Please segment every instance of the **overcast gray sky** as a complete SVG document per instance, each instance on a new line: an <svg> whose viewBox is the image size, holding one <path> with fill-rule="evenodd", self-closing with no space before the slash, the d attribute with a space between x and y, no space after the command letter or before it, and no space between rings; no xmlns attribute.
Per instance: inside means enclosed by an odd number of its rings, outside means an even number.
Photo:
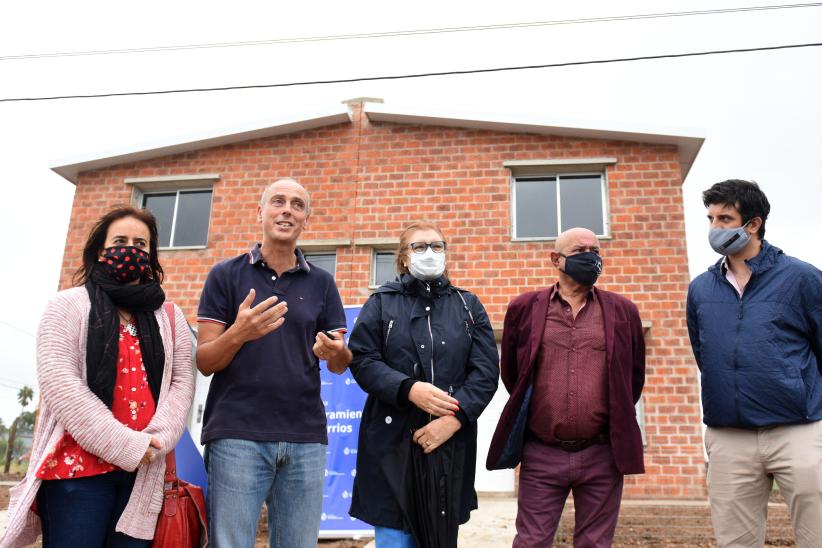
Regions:
<svg viewBox="0 0 822 548"><path fill-rule="evenodd" d="M818 163L822 147L822 47L776 51L402 80L191 94L34 102L0 102L0 155L5 182L0 211L0 231L3 235L0 335L0 417L8 424L17 413L16 390L25 383L35 386L34 334L46 300L55 292L75 187L48 169L55 161L245 123L307 112L359 96L381 97L388 104L585 123L589 125L683 127L702 131L707 139L684 185L688 254L693 276L716 260L706 242L707 226L698 194L710 184L730 177L757 179L773 204L767 239L793 255L822 266L820 207L822 184ZM525 27L505 29L122 54L0 59L0 98L279 83L551 63L822 42L822 6L734 13ZM550 2L291 2L143 2L138 5L103 2L14 2L0 7L0 56L250 41L452 27L535 22L769 5L740 1L703 1Z"/></svg>

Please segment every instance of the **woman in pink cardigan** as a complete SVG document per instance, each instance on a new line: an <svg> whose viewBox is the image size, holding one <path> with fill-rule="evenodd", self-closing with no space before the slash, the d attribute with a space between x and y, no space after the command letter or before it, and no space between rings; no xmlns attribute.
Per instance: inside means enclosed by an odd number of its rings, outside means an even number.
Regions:
<svg viewBox="0 0 822 548"><path fill-rule="evenodd" d="M7 529L0 543L0 548L30 545L42 529L44 548L67 547L149 547L163 500L164 454L173 448L181 435L193 396L194 382L188 326L182 312L174 306L174 330L164 309L163 274L157 255L158 240L156 219L149 211L120 206L104 215L93 227L84 247L82 266L75 275L75 287L58 293L47 307L37 332L37 369L42 402L26 479L12 489Z"/></svg>

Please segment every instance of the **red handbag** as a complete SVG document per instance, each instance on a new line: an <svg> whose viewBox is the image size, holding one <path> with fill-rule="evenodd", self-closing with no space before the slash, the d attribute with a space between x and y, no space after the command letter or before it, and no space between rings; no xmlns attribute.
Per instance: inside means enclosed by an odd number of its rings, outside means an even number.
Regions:
<svg viewBox="0 0 822 548"><path fill-rule="evenodd" d="M163 506L158 519L152 544L152 548L194 548L208 546L207 520L205 502L201 487L189 483L177 477L174 451L170 451L166 456L165 488Z"/></svg>
<svg viewBox="0 0 822 548"><path fill-rule="evenodd" d="M163 506L156 525L152 548L188 548L205 547L208 543L208 531L206 509L202 488L184 481L176 476L176 461L173 449L166 456L165 484ZM176 340L173 304L167 301L163 306L170 322L172 341Z"/></svg>

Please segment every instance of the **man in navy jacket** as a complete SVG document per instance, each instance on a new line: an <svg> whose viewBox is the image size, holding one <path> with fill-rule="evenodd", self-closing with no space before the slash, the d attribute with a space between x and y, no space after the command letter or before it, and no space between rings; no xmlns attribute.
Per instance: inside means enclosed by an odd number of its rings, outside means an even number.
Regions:
<svg viewBox="0 0 822 548"><path fill-rule="evenodd" d="M501 351L501 378L511 396L501 416L489 449L488 469L512 467L521 461L515 548L551 546L568 493L574 492L575 516L574 546L610 547L618 518L624 475L644 472L642 440L634 409L643 388L645 376L645 349L641 320L636 306L623 296L593 287L602 267L597 236L586 228L573 228L558 236L550 259L558 274L558 283L540 291L525 293L511 302L506 313Z"/></svg>
<svg viewBox="0 0 822 548"><path fill-rule="evenodd" d="M725 256L692 282L688 292L687 317L690 339L700 372L708 458L708 487L714 528L719 547L764 545L767 505L774 478L788 504L798 547L822 547L822 355L822 273L813 266L788 256L763 239L770 203L756 183L732 179L715 184L702 195L711 229L708 240L714 250Z"/></svg>

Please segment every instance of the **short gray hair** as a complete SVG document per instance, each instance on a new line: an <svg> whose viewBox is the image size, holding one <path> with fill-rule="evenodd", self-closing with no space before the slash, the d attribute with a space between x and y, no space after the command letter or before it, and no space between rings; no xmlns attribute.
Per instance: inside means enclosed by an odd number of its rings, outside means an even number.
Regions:
<svg viewBox="0 0 822 548"><path fill-rule="evenodd" d="M264 207L266 202L266 198L268 194L270 188L274 185L280 182L292 182L296 184L305 190L307 198L306 205L306 212L310 213L311 207L310 195L306 189L295 179L291 177L284 177L274 181L266 186L261 196L260 202L260 206Z"/></svg>

